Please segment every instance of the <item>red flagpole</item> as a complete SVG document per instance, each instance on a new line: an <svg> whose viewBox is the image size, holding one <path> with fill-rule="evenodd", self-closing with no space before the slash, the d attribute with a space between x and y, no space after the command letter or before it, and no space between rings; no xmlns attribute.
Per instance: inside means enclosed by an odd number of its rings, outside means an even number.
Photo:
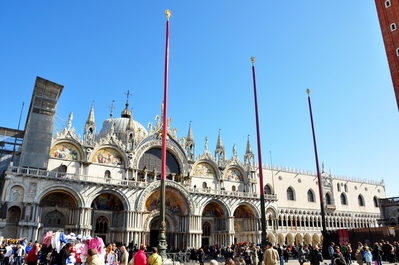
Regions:
<svg viewBox="0 0 399 265"><path fill-rule="evenodd" d="M256 84L255 68L254 63L255 62L254 57L251 57L252 65L252 74L253 78L254 94L255 109L256 121L257 141L258 153L258 164L260 184L260 189L261 211L261 220L262 232L261 237L262 241L261 243L262 247L266 246L267 240L266 224L265 215L265 201L264 194L263 177L262 158L261 153L260 130L259 122L258 107L257 95Z"/></svg>
<svg viewBox="0 0 399 265"><path fill-rule="evenodd" d="M167 13L166 30L166 37L165 58L164 80L164 96L163 105L164 103L163 112L163 121L162 142L162 160L161 179L165 180L166 178L166 153L167 131L167 117L168 95L168 75L169 53L169 18L170 14L169 12L169 17Z"/></svg>
<svg viewBox="0 0 399 265"><path fill-rule="evenodd" d="M166 190L166 159L167 151L166 153L167 145L167 131L168 127L167 120L168 94L168 73L169 51L169 19L171 15L171 11L167 10L165 12L167 18L166 25L166 38L165 59L164 82L163 120L162 139L162 152L161 156L162 160L161 173L161 184L160 195L161 199L160 212L160 226L158 238L158 249L164 263L167 258L166 253L167 242L166 241L166 223L165 212Z"/></svg>

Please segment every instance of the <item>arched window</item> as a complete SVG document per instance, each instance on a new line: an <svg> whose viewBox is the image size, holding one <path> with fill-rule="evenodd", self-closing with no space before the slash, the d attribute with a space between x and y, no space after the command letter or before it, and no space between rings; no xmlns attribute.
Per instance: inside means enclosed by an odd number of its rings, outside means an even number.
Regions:
<svg viewBox="0 0 399 265"><path fill-rule="evenodd" d="M348 203L347 204L347 199L344 193L341 193L340 200L341 198L341 204L343 205L347 205Z"/></svg>
<svg viewBox="0 0 399 265"><path fill-rule="evenodd" d="M341 191L340 187L340 183L337 183L337 189L339 193Z"/></svg>
<svg viewBox="0 0 399 265"><path fill-rule="evenodd" d="M331 198L329 194L330 193L326 193L325 200L326 198L326 205L331 205Z"/></svg>
<svg viewBox="0 0 399 265"><path fill-rule="evenodd" d="M385 1L385 6L386 8L390 6L391 6L390 0L386 0L388 1Z"/></svg>
<svg viewBox="0 0 399 265"><path fill-rule="evenodd" d="M107 169L104 173L104 177L107 178L111 178L111 172L108 170Z"/></svg>
<svg viewBox="0 0 399 265"><path fill-rule="evenodd" d="M272 194L272 193L271 189L269 185L266 185L264 188L264 194Z"/></svg>
<svg viewBox="0 0 399 265"><path fill-rule="evenodd" d="M374 205L375 207L379 207L378 202L378 200L376 196L375 195L373 199Z"/></svg>
<svg viewBox="0 0 399 265"><path fill-rule="evenodd" d="M391 31L393 31L397 29L395 22L394 24L393 22L390 26Z"/></svg>
<svg viewBox="0 0 399 265"><path fill-rule="evenodd" d="M236 187L234 186L232 186L232 191L236 191Z"/></svg>
<svg viewBox="0 0 399 265"><path fill-rule="evenodd" d="M364 199L362 195L360 194L359 193L358 200L359 206L365 206Z"/></svg>
<svg viewBox="0 0 399 265"><path fill-rule="evenodd" d="M106 217L102 216L101 216L96 219L95 233L97 233L102 234L107 233L108 229L108 222Z"/></svg>
<svg viewBox="0 0 399 265"><path fill-rule="evenodd" d="M211 234L211 226L209 222L206 222L204 223L202 228L203 232L202 236L210 236Z"/></svg>
<svg viewBox="0 0 399 265"><path fill-rule="evenodd" d="M207 183L205 182L202 183L202 188L205 188L203 189L207 188Z"/></svg>
<svg viewBox="0 0 399 265"><path fill-rule="evenodd" d="M293 200L295 200L294 196L294 192L292 188L290 186L287 190L287 200L295 201Z"/></svg>
<svg viewBox="0 0 399 265"><path fill-rule="evenodd" d="M399 56L399 48L397 48L396 51L396 55Z"/></svg>
<svg viewBox="0 0 399 265"><path fill-rule="evenodd" d="M160 178L161 173L162 159L162 152L161 148L153 148L148 150L147 150L143 156L140 159L138 168L141 169L147 168L152 170L155 169L157 173L157 177L155 178ZM167 151L166 156L166 178L171 178L170 174L175 173L177 177L178 176L180 175L180 168L176 158L175 158L173 154Z"/></svg>
<svg viewBox="0 0 399 265"><path fill-rule="evenodd" d="M348 192L348 187L346 183L344 186L345 193L346 192Z"/></svg>
<svg viewBox="0 0 399 265"><path fill-rule="evenodd" d="M309 202L315 202L314 194L312 190L309 189L307 193L308 201Z"/></svg>

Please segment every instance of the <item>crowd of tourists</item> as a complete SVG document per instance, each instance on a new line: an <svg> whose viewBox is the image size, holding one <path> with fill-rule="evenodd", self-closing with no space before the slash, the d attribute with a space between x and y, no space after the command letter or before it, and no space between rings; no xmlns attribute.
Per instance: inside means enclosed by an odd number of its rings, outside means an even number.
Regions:
<svg viewBox="0 0 399 265"><path fill-rule="evenodd" d="M358 242L357 246L353 246L349 243L339 244L331 242L326 251L325 261L322 254L323 245L303 245L293 246L268 243L263 249L259 244L247 243L242 243L226 246L222 245L206 246L199 248L191 248L186 251L171 247L166 250L167 253L174 253L173 258L180 257L177 262L204 265L205 261L213 265L223 264L230 265L282 265L290 260L295 260L301 265L319 265L323 262L330 265L348 265L355 262L359 265L382 265L382 261L393 263L398 261L399 255L399 245L396 241L392 244L381 239L381 242L375 242L372 246ZM11 244L6 242L0 246L0 265L162 265L162 259L156 247L150 248L143 244L139 245L133 244L126 245L113 243L106 246L102 243L102 239L92 239L84 244L80 242L75 243L67 242L60 245L58 252L48 241L49 245L29 242L25 238Z"/></svg>

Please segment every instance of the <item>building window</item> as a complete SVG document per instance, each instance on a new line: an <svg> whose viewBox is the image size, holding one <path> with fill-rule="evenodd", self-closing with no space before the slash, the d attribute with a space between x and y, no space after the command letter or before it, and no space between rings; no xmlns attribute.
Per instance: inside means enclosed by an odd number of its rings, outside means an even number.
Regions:
<svg viewBox="0 0 399 265"><path fill-rule="evenodd" d="M209 222L206 222L204 223L202 228L203 232L202 236L207 236L208 238L211 234L211 226Z"/></svg>
<svg viewBox="0 0 399 265"><path fill-rule="evenodd" d="M236 187L234 186L232 186L232 191L236 191Z"/></svg>
<svg viewBox="0 0 399 265"><path fill-rule="evenodd" d="M326 205L331 205L331 198L329 194L327 192L325 199L326 197Z"/></svg>
<svg viewBox="0 0 399 265"><path fill-rule="evenodd" d="M362 195L361 194L358 196L358 200L359 206L365 206L364 199Z"/></svg>
<svg viewBox="0 0 399 265"><path fill-rule="evenodd" d="M264 188L264 194L272 194L272 193L271 189L269 185L266 185Z"/></svg>
<svg viewBox="0 0 399 265"><path fill-rule="evenodd" d="M290 187L287 189L287 199L293 201L295 200L294 195L293 189Z"/></svg>
<svg viewBox="0 0 399 265"><path fill-rule="evenodd" d="M347 204L347 199L344 193L341 193L340 200L341 198L341 204L343 205L347 205L348 203Z"/></svg>
<svg viewBox="0 0 399 265"><path fill-rule="evenodd" d="M396 55L399 56L399 48L397 48L396 51Z"/></svg>
<svg viewBox="0 0 399 265"><path fill-rule="evenodd" d="M206 189L207 188L207 184L208 183L204 182L203 181L202 188Z"/></svg>
<svg viewBox="0 0 399 265"><path fill-rule="evenodd" d="M340 186L339 182L338 184L337 182L337 189L339 193L341 191Z"/></svg>
<svg viewBox="0 0 399 265"><path fill-rule="evenodd" d="M344 186L345 193L346 192L348 192L348 187L346 183Z"/></svg>
<svg viewBox="0 0 399 265"><path fill-rule="evenodd" d="M95 229L95 233L98 233L103 234L108 232L108 221L106 217L102 216L101 216L97 218L96 223Z"/></svg>
<svg viewBox="0 0 399 265"><path fill-rule="evenodd" d="M388 1L385 1L385 6L386 8L390 6L391 6L390 0L386 0Z"/></svg>
<svg viewBox="0 0 399 265"><path fill-rule="evenodd" d="M374 205L375 207L379 207L378 204L378 200L376 196L375 195L373 199Z"/></svg>
<svg viewBox="0 0 399 265"><path fill-rule="evenodd" d="M392 23L390 26L391 31L393 31L397 29L396 24L397 23Z"/></svg>
<svg viewBox="0 0 399 265"><path fill-rule="evenodd" d="M313 194L312 190L309 189L307 193L308 201L309 202L315 202L314 193Z"/></svg>

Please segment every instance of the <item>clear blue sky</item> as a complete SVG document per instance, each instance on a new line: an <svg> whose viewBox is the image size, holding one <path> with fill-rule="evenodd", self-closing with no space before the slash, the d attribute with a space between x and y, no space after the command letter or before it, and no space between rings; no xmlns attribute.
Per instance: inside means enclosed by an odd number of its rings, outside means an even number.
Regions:
<svg viewBox="0 0 399 265"><path fill-rule="evenodd" d="M232 147L236 144L239 157L243 158L248 134L257 154L251 66L250 56L256 57L256 70L262 142L263 163L270 163L271 152L273 164L307 170L315 170L315 165L306 89L310 88L320 162L324 162L327 170L337 175L374 180L385 179L387 196L399 196L395 187L398 175L399 143L398 134L399 130L398 113L375 6L374 0L330 1L203 0L197 1L72 1L0 1L0 89L2 97L2 112L0 116L0 126L17 128L22 102L25 102L22 121L24 125L36 75L65 86L58 107L58 126L62 125L61 119L67 120L70 111L74 113L73 125L81 135L93 99L98 132L103 121L109 117L109 105L115 100L115 117L119 117L125 103L127 89L132 95L129 100L134 119L146 126L159 114L163 93L164 54L165 50L165 10L170 9L173 15L170 24L169 115L172 119L172 127L177 127L179 137L185 136L191 120L197 147L196 155L202 153L206 135L209 139L209 150L214 151L219 128L228 158L232 157Z"/></svg>

